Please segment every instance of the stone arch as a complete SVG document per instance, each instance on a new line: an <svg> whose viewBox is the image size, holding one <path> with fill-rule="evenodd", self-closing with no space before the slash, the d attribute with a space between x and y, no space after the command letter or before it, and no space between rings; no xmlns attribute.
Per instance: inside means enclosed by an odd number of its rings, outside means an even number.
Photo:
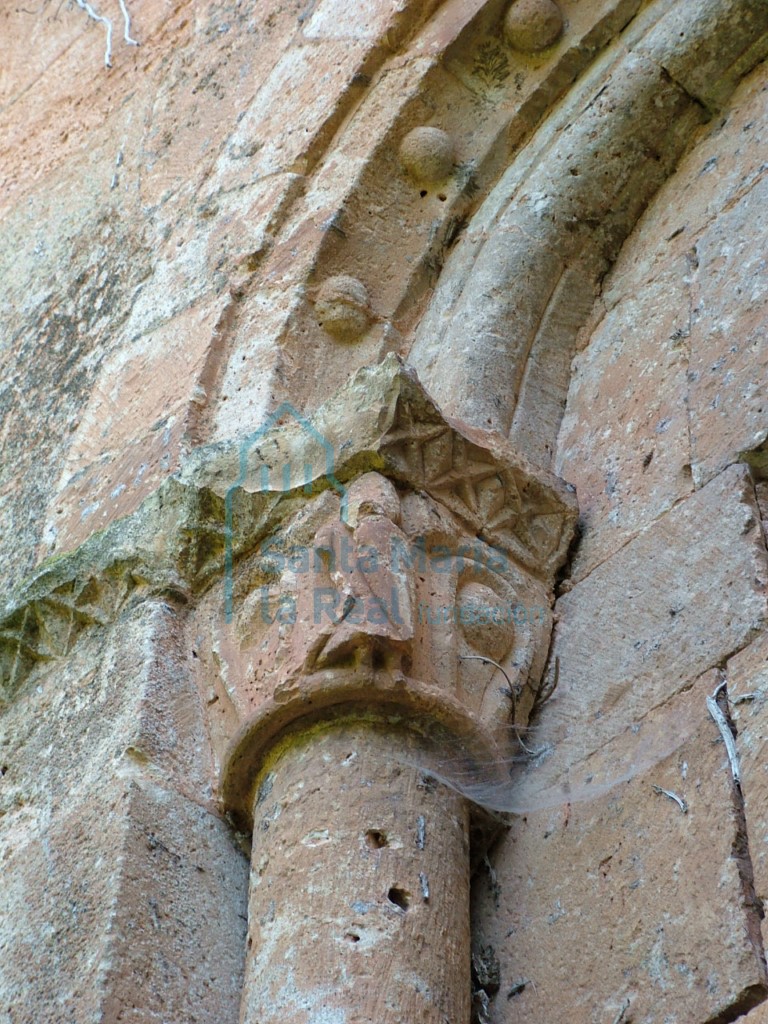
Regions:
<svg viewBox="0 0 768 1024"><path fill-rule="evenodd" d="M241 925L230 903L207 961L192 931L164 932L162 909L141 888L161 871L173 911L196 899L196 923L213 921L229 886L244 895L244 867L206 794L210 752L199 714L180 714L196 667L203 706L221 710L220 741L242 724L224 689L209 685L215 656L201 669L194 623L185 635L180 606L199 612L224 545L216 472L283 399L311 412L356 369L395 353L408 358L448 414L462 418L468 448L487 427L507 435L541 475L551 466L578 329L588 319L597 285L641 214L706 120L766 51L766 7L746 0L701 0L692 20L688 3L564 2L565 30L536 53L519 53L502 33L506 7L499 1L365 7L327 0L300 13L281 4L258 40L243 5L213 6L188 23L184 9L150 8L141 50L105 84L89 77L89 61L67 64L70 40L56 34L57 59L36 78L15 59L15 104L26 94L55 95L44 123L30 114L20 160L9 161L6 265L21 268L11 290L24 322L9 332L30 386L24 414L4 426L21 486L3 496L33 520L7 544L14 575L24 548L60 553L9 601L0 633L4 721L22 739L34 725L36 739L9 769L0 764L13 858L23 896L48 869L50 899L70 913L71 826L89 793L95 802L76 827L117 866L107 879L94 854L78 881L77 915L64 921L98 969L97 985L68 983L62 1004L74 1013L135 1010L133 974L146 967L131 921L163 965L180 964L173 986L150 994L183 1015L194 977L212 1020L222 999L235 1006ZM701 459L701 490L644 540L632 541L654 518L583 561L558 605L562 696L598 693L588 728L565 700L547 720L561 752L545 771L551 803L532 795L553 821L516 824L517 868L501 851L477 904L488 942L475 949L478 1006L501 1019L507 1006L489 1000L502 978L512 1008L534 1021L567 1005L607 1018L685 1005L696 1021L730 1020L765 994L765 975L742 805L737 802L710 734L694 714L717 681L714 666L729 658L743 682L753 677L751 640L763 629L761 511L748 470L728 464L760 440ZM578 768L582 787L614 783L634 736L633 763L646 768L645 735L617 727L616 708L656 715L670 677L675 697L656 730L673 753L690 738L708 771L690 817L661 819L637 787L602 812L571 810L558 773ZM657 550L668 577L682 564L667 553L691 549L702 556L687 563L711 581L707 592L738 588L740 616L726 604L718 630L704 629L716 599L693 612L667 588L663 639L652 635L649 614L636 641L610 628L630 606L612 601L609 572L642 575ZM640 965L600 955L605 984L593 985L594 963L551 956L548 929L586 920L594 893L568 894L578 868L591 880L621 878L640 934L615 933L644 950ZM732 956L719 959L700 947L671 964L664 923L642 900L644 882L672 872L667 835L693 864L691 886L673 890L662 912L700 898L703 878L717 895L699 904ZM71 698L95 732L99 714L119 771L101 748L69 814L56 815L53 793L68 793L63 760L38 774L51 708L64 737L72 736ZM525 904L540 926L524 956L541 974L527 981L502 934L501 893L527 893L526 864L551 905ZM626 834L634 826L653 869L628 876L615 849L593 866L577 859L596 836L610 847L613 820ZM419 126L450 136L427 170L401 158L401 143ZM706 523L716 510L739 572L720 571ZM58 116L62 108L90 139L86 163L77 165ZM613 644L622 656L596 680L587 671L594 648ZM239 509L248 528L274 511L267 498L250 496ZM207 852L215 883L195 887L206 866L176 853L184 845ZM323 329L328 306L353 311L334 339ZM255 52L262 65L247 96L234 87ZM117 916L91 915L88 888L113 901ZM47 970L41 1000L51 999L67 958ZM454 505L475 523L472 488L465 486ZM669 799L675 784L659 774L648 800ZM28 355L50 338L48 376ZM23 931L13 968L24 975L29 931ZM101 811L115 822L115 844L103 841ZM158 690L178 696L163 723ZM523 505L529 490L513 479L508 491ZM117 635L117 655L105 657L99 644ZM690 920L671 947L688 949ZM77 69L69 98L61 66ZM100 268L106 262L127 272L123 282ZM123 133L116 150L101 121ZM42 200L29 166L50 186ZM47 278L60 269L67 285L58 291ZM466 483L458 469L440 494ZM103 41L90 43L98 74ZM705 823L678 836L681 820ZM759 476L764 452L748 452ZM568 432L580 410L575 390ZM62 399L59 375L74 388ZM47 910L35 905L29 929Z"/></svg>

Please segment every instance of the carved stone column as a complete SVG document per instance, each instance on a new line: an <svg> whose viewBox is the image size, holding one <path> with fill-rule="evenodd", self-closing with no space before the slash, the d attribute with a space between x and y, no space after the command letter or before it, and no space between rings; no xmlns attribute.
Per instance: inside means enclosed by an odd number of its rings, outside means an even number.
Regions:
<svg viewBox="0 0 768 1024"><path fill-rule="evenodd" d="M241 1020L245 1024L281 1022L287 1018L314 1021L469 1021L470 992L468 804L460 795L429 780L408 763L411 739L396 715L376 720L343 716L288 737L274 749L260 777L254 805L254 846L250 887L248 948Z"/></svg>
<svg viewBox="0 0 768 1024"><path fill-rule="evenodd" d="M295 489L272 515L268 533L235 564L232 630L216 651L242 714L241 729L223 758L222 796L230 815L253 834L247 962L241 1024L266 1024L292 1016L311 1022L468 1021L470 1012L469 886L471 801L428 773L487 772L518 751L513 725L525 724L543 667L551 624L551 577L566 545L573 511L556 481L535 479L499 439L447 422L408 373L392 360L355 378L368 402L355 402L355 382L316 418L338 442L348 430L347 454L334 465L335 488L301 499ZM310 466L316 437L302 446L300 429L289 429L278 437L260 439L258 456L241 458L250 478L264 482L263 459L276 451L294 465Z"/></svg>

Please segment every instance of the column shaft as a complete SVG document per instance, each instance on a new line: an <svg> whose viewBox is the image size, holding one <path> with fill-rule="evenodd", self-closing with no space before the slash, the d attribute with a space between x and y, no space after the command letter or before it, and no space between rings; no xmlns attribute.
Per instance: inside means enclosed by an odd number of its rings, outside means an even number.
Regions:
<svg viewBox="0 0 768 1024"><path fill-rule="evenodd" d="M255 804L247 960L241 1024L285 1024L286 1019L303 1024L416 1024L466 1024L470 1017L468 808L465 800L409 763L414 738L360 721L336 721L284 739L271 756L259 779Z"/></svg>

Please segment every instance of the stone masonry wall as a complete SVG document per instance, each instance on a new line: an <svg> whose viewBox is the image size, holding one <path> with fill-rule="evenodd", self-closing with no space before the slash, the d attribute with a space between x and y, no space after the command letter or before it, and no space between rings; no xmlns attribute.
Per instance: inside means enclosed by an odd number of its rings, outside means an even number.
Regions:
<svg viewBox="0 0 768 1024"><path fill-rule="evenodd" d="M477 913L495 924L483 933L507 969L498 998L500 1019L558 1019L559 1008L569 1001L578 1020L610 1020L628 998L633 1020L732 1020L739 994L757 979L753 940L744 921L768 895L763 867L766 855L764 679L766 556L761 474L743 463L766 439L766 284L764 242L765 134L768 80L761 67L742 84L729 108L708 126L644 215L604 283L587 327L582 331L557 446L556 471L577 487L582 533L557 605L553 656L561 659L559 688L543 712L536 738L553 751L532 775L530 804L493 860L492 883ZM741 750L751 869L738 861L744 841L742 811L733 801L722 748L704 700L724 678L728 683ZM538 808L563 777L569 780L576 799ZM687 814L655 788L661 786L686 800ZM630 779L610 789L607 784L626 767Z"/></svg>
<svg viewBox="0 0 768 1024"><path fill-rule="evenodd" d="M538 707L502 802L512 817L476 867L471 905L475 1020L479 1023L706 1024L767 1021L762 901L768 900L768 786L766 779L768 432L765 236L768 8L762 0L266 0L126 0L138 48L125 42L118 0L97 5L114 23L111 69L104 68L105 27L79 6L49 2L0 9L0 569L0 1022L238 1022L246 956L249 842L223 813L219 783L222 749L242 725L243 710L227 703L229 654L211 641L220 602L209 573L222 571L224 504L214 487L188 520L182 483L200 445L235 446L284 401L310 416L359 369L398 355L461 428L504 435L532 475L556 473L579 504L578 536L558 580L550 651L531 658L527 693L556 688ZM166 571L166 533L148 542L137 526L148 507L177 528L187 576ZM718 704L736 731L742 784L737 786L707 699L725 682Z"/></svg>

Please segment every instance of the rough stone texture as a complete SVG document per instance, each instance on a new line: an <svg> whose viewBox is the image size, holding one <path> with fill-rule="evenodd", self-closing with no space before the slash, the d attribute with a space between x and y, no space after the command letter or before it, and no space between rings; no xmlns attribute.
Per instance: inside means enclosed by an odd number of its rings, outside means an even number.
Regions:
<svg viewBox="0 0 768 1024"><path fill-rule="evenodd" d="M337 498L307 504L298 515L284 521L248 562L237 566L232 626L220 626L200 644L209 684L218 682L243 721L223 760L222 798L237 821L249 823L256 774L267 750L279 733L300 719L340 707L381 708L440 728L442 736L488 759L516 751L510 740L510 723L525 726L539 682L551 628L548 590L524 572L502 550L469 539L446 507L415 492L399 491L379 473L365 473L350 484L345 522Z"/></svg>
<svg viewBox="0 0 768 1024"><path fill-rule="evenodd" d="M207 599L198 614L198 679L211 705L213 749L220 755L219 738L231 740L221 759L221 798L234 823L255 834L249 912L250 934L241 1012L242 1022L282 1020L286 1012L306 1014L308 1020L467 1019L470 986L468 805L459 794L422 776L421 766L438 770L446 753L490 763L517 749L510 741L531 712L551 627L548 587L515 563L547 571L542 546L562 545L569 512L556 487L505 466L501 440L470 429L471 443L442 419L411 373L392 359L360 374L319 412L311 429L300 419L213 458L205 450L191 472L217 490L267 492L276 462L285 459L283 488L291 494L291 466L313 470L307 455L319 446L332 451L341 422L353 433L343 463L320 467L336 488L285 502L281 521L273 509L267 541L249 557L229 564L223 580L227 627ZM382 891L377 866L371 879L369 847L387 847L386 837L420 821L413 844L393 836L395 881ZM441 948L443 955L414 968L421 949ZM378 471L363 471L366 446ZM462 520L481 515L468 536ZM231 739L234 710L243 723ZM220 587L212 587L211 598L221 603ZM226 463L236 454L238 475ZM426 847L426 831L440 836ZM378 947L386 941L386 969Z"/></svg>
<svg viewBox="0 0 768 1024"><path fill-rule="evenodd" d="M4 219L2 278L9 283L0 311L4 339L2 384L3 462L0 477L5 576L10 586L35 564L45 509L58 479L103 360L107 362L119 331L129 314L131 294L150 273L149 255L128 218L121 220L107 207L95 212L91 201L74 190L66 214L54 197L37 197ZM60 225L55 235L48 237L42 226L52 220ZM56 541L50 525L45 532L50 551ZM72 511L79 519L82 509L76 501ZM63 282L61 267L70 270Z"/></svg>
<svg viewBox="0 0 768 1024"><path fill-rule="evenodd" d="M359 339L370 324L369 296L364 284L356 279L347 275L340 275L324 281L319 290L315 303L315 309L318 322L326 332L341 341L354 341Z"/></svg>
<svg viewBox="0 0 768 1024"><path fill-rule="evenodd" d="M4 336L16 339L5 354L5 476L0 487L9 574L16 580L42 555L66 550L132 508L213 427L219 438L253 430L281 397L314 408L353 370L375 360L385 348L407 348L407 334L479 189L486 191L504 167L510 153L574 77L633 14L638 0L608 1L574 10L567 46L542 64L512 57L500 43L501 9L454 0L433 13L433 4L369 4L351 14L326 0L306 18L301 3L260 7L258 15L231 2L194 13L147 1L133 19L140 49L123 47L116 35L113 72L102 68L104 33L79 10L3 10L2 99L10 114L2 145L4 176L3 275L11 284L3 306ZM314 315L313 290L329 275L356 272L366 265L378 326L354 355L330 346ZM456 139L460 169L443 194L424 197L400 170L397 148L411 127L430 121L438 106L441 126ZM32 358L47 329L54 332L45 362ZM138 377L147 384L140 407L127 398ZM114 419L125 421L128 436L113 428ZM173 372L161 361L170 347ZM115 374L126 384L115 393ZM24 498L14 480L25 479Z"/></svg>
<svg viewBox="0 0 768 1024"><path fill-rule="evenodd" d="M115 754L160 788L174 784L183 796L203 801L213 821L210 765L201 705L192 687L192 661L208 662L199 687L207 706L217 703L216 674L235 684L228 698L240 697L242 726L225 715L234 754L225 762L224 807L244 819L237 794L250 791L267 743L254 744L254 719L270 741L306 711L352 701L364 709L381 701L394 715L425 718L459 741L479 739L482 758L511 738L510 720L525 722L532 705L550 630L549 595L553 575L564 555L574 514L568 492L553 479L538 477L514 459L504 439L445 421L411 372L391 357L381 365L361 372L318 412L316 426L309 430L301 418L249 440L202 447L132 515L113 523L74 553L48 562L7 605L3 631L5 726L20 750L9 779L26 776L49 734L43 729L31 737L21 726L48 660L69 657L79 673L89 670L106 686L99 724L107 735L80 754L73 739L97 741L96 730L60 711L68 691L56 687L48 698L69 732L65 762L53 761L59 788L66 786L73 753L84 773L82 800ZM245 553L293 512L283 539L314 544L332 557L320 582L344 605L328 622L302 615L315 598L310 579L297 589L298 627L292 636L283 620L265 618L275 629L259 628L259 591L253 593L253 563L228 561L221 545L222 515L236 498L237 531L229 526L230 558ZM240 652L229 658L227 629L205 601L189 657L179 609L215 578L230 586L236 571ZM115 1008L134 998L127 952L104 976L102 1001ZM454 617L466 587L471 587L468 608L506 610L506 618L487 633ZM185 968L183 958L198 946L179 936L181 965L167 999L182 1002L190 976L209 967L198 958ZM238 963L239 933L232 928L216 962ZM338 462L328 467L327 451L344 450L339 433L344 427L356 436ZM155 974L166 971L148 943L136 951ZM148 878L127 859L128 879L140 891ZM120 875L115 903L120 911L132 901ZM407 571L394 567L393 540L401 540ZM206 819L191 823L185 843L195 846ZM41 777L39 799L55 799L55 786ZM360 567L374 550L384 562L375 570ZM433 543L450 563L433 569ZM207 714L216 753L218 713ZM321 486L315 502L304 491L315 478ZM104 928L95 927L89 948L104 942ZM299 481L290 480L291 465L311 472ZM364 471L369 463L390 474L402 490L379 473ZM116 648L103 647L110 627L116 630ZM357 561L346 566L344 543L348 542ZM469 990L469 971L456 997L463 1001ZM231 785L232 763L247 777ZM412 545L425 541L423 568ZM469 859L455 869L468 878ZM200 885L203 902L212 895L209 887ZM487 652L500 659L500 668L486 659ZM148 994L137 1013L155 1002Z"/></svg>
<svg viewBox="0 0 768 1024"><path fill-rule="evenodd" d="M405 137L400 148L400 159L405 169L417 183L436 184L446 179L453 168L454 160L454 146L450 136L439 128L426 126L412 129Z"/></svg>
<svg viewBox="0 0 768 1024"><path fill-rule="evenodd" d="M603 315L586 348L574 359L572 383L559 437L558 467L577 488L583 539L572 567L572 580L583 577L655 519L693 491L687 398L689 389L690 287L690 261L683 253L660 275L644 282ZM584 415L587 409L596 412L594 418Z"/></svg>
<svg viewBox="0 0 768 1024"><path fill-rule="evenodd" d="M179 456L195 436L196 421L204 398L203 384L212 336L216 335L227 312L227 299L219 299L207 307L184 310L170 322L147 334L127 352L120 350L103 364L104 384L93 389L72 437L58 485L60 493L50 510L44 527L42 552L45 556L74 549L96 531L123 516L132 513L179 465ZM143 424L145 429L137 430L136 424Z"/></svg>
<svg viewBox="0 0 768 1024"><path fill-rule="evenodd" d="M490 1011L496 1019L549 1020L567 1003L579 1019L652 1021L735 1020L762 992L764 962L758 931L761 900L766 893L761 678L764 669L765 573L763 483L732 463L762 442L761 404L753 401L749 383L762 379L764 348L751 333L761 321L761 287L751 268L761 264L760 216L751 195L763 178L761 141L765 116L765 70L760 68L735 95L733 110L701 132L695 147L646 213L603 286L603 295L583 333L558 446L557 471L577 486L583 535L556 610L558 621L549 674L558 658L559 684L529 742L548 750L517 779L507 805L518 813L509 838L498 849L475 912L479 942L493 944L505 978ZM744 801L730 802L728 761L704 702L724 677L742 761ZM697 814L725 813L730 823L695 822L694 800L713 784L721 794L707 798ZM663 787L688 802L688 814L652 786ZM657 872L653 889L643 896L649 865ZM737 269L729 256L740 245L745 255ZM559 851L542 855L542 844L556 841ZM618 863L625 874L617 890L612 889ZM758 1008L743 1019L760 1022L766 1013ZM708 943L719 928L721 937L716 954ZM759 451L752 459L758 475L765 465ZM586 920L595 924L585 949ZM743 281L755 282L745 299ZM718 863L709 885L702 879Z"/></svg>
<svg viewBox="0 0 768 1024"><path fill-rule="evenodd" d="M133 25L143 44L139 50L116 49L113 77L106 78L101 66L102 32L81 11L60 13L44 5L37 14L6 11L4 36L32 58L22 75L5 75L7 106L23 104L28 77L38 82L32 95L47 98L10 125L4 141L5 197L18 205L4 224L5 273L21 283L20 298L4 308L13 325L16 309L34 309L37 319L26 318L10 359L35 364L31 354L52 330L48 351L61 353L62 371L46 359L39 391L27 376L28 407L14 400L13 372L6 373L7 429L20 449L9 461L41 497L55 488L72 428L78 431L77 448L98 458L105 456L103 408L80 424L80 414L106 352L101 340L108 321L111 347L120 347L127 374L144 375L147 346L156 360L166 341L151 332L173 322L173 337L181 339L203 326L204 364L184 351L193 380L177 377L169 397L167 381L145 394L139 420L147 431L166 417L178 426L159 453L136 464L137 436L110 452L117 463L106 483L97 462L87 487L81 477L69 491L67 474L49 516L46 554L53 550L58 517L76 520L98 505L98 529L126 510L127 495L140 480L172 473L181 452L200 439L185 436L185 419L198 417L218 386L229 335L205 321L219 322L218 296L227 296L228 285L262 257L258 221L262 219L268 248L286 196L295 195L296 180L325 145L357 93L356 74L370 75L380 57L380 37L396 24L402 36L403 8L386 6L355 39L342 38L334 4L321 4L304 30L299 3L265 12L262 20L235 4L218 4L192 17L157 3L146 5ZM17 490L9 479L4 486L5 516L28 570L39 538L40 519L28 521L30 503L15 501ZM31 444L37 430L10 428L23 414L46 407L43 437ZM58 45L40 51L17 43L35 29L38 37L51 32ZM32 166L47 176L45 190L36 189L17 169ZM8 157L24 126L22 165ZM301 109L302 125L283 135L279 130ZM227 195L248 185L235 214ZM108 378L101 393L112 397L113 380ZM42 225L58 225L50 240ZM15 324L4 331L13 338L19 331ZM418 4L416 20L430 8ZM252 183L273 174L267 185ZM308 85L298 101L297 86ZM147 345L132 346L143 335ZM82 529L68 541L82 540Z"/></svg>
<svg viewBox="0 0 768 1024"><path fill-rule="evenodd" d="M117 0L99 0L115 24L112 71L103 70L105 30L76 5L5 5L0 13L2 442L0 549L6 589L0 636L0 944L0 1020L237 1020L245 949L245 863L214 792L222 757L287 663L288 630L270 640L274 663L257 665L258 544L272 530L309 540L338 518L340 496L319 456L291 427L272 432L235 493L240 447L284 400L330 429L343 484L382 473L421 516L450 518L450 539L512 544L524 593L545 600L565 553L573 501L545 471L554 467L578 490L583 533L556 609L559 622L542 694L560 681L530 734L507 733L508 751L533 750L510 786L503 763L471 763L469 784L436 767L465 793L517 813L511 832L483 868L486 832L473 843L480 877L471 931L474 1020L727 1023L763 994L764 966L755 897L766 892L762 699L738 700L762 685L765 609L766 438L763 255L765 68L768 8L762 0L562 0L563 35L530 54L508 45L503 0L265 2L128 0L140 48L124 44ZM520 725L532 710L550 618L536 639L477 621L416 646L418 674L502 708L507 673ZM338 657L326 683L349 673L343 657L371 656L357 705L397 691L387 671L415 642L393 627L360 632L348 621L291 649L298 678L317 655ZM365 283L371 323L353 345L339 344L317 320L322 283L343 275ZM418 126L439 126L454 143L444 181L417 181L402 168L401 144ZM744 770L744 803L730 785L723 742L704 708L724 672ZM313 494L258 489L258 470L309 452ZM350 532L400 528L390 490L377 484ZM391 360L411 354L435 399L471 424L449 421ZM477 577L459 588L468 609L497 608L503 593ZM234 623L223 624L227 543L237 565ZM288 674L286 722L313 694ZM342 413L326 402L351 377ZM361 574L341 572L339 582L357 596ZM480 649L502 667L460 656ZM431 972L448 969L425 943ZM394 582L385 565L370 589ZM517 13L551 5L518 0ZM293 593L284 572L274 596ZM354 814L335 791L337 814Z"/></svg>
<svg viewBox="0 0 768 1024"><path fill-rule="evenodd" d="M559 1021L565 1005L572 1020L612 1022L626 1003L626 1018L636 1024L730 1020L766 995L766 969L759 938L759 917L743 887L743 819L733 798L732 781L717 730L707 714L704 698L716 685L716 673L710 671L669 702L665 710L676 725L684 718L687 735L679 738L673 753L660 748L657 761L642 766L630 780L596 793L594 799L567 800L541 810L532 809L514 820L508 838L514 857L502 848L487 866L473 912L481 922L477 942L493 946L501 968L501 986L492 1004L492 1020ZM674 792L686 801L685 815L674 800L653 790L654 785Z"/></svg>
<svg viewBox="0 0 768 1024"><path fill-rule="evenodd" d="M539 51L553 44L563 32L563 16L555 0L514 0L504 19L504 31L508 42L515 49L530 53Z"/></svg>
<svg viewBox="0 0 768 1024"><path fill-rule="evenodd" d="M765 182L763 160L766 108L765 72L761 69L746 81L734 99L734 109L707 130L644 217L605 283L588 344L574 362L574 376L558 444L557 471L577 486L585 536L574 561L573 578L579 578L678 501L738 458L739 453L760 447L768 431L768 405L763 401L766 351L763 341L766 316L762 241Z"/></svg>
<svg viewBox="0 0 768 1024"><path fill-rule="evenodd" d="M33 684L0 717L0 860L3 864L0 982L3 1024L49 1019L71 1022L176 1018L217 1021L221 1012L236 1012L242 975L247 864L214 804L201 710L180 637L179 615L169 605L141 604L123 614L121 628L109 636L104 629L83 634L66 666L37 672Z"/></svg>
<svg viewBox="0 0 768 1024"><path fill-rule="evenodd" d="M429 1024L469 1020L469 838L467 804L456 793L430 782L408 763L409 747L403 738L353 723L341 723L285 741L260 777L254 816L254 848L250 888L248 954L241 1021L245 1024L284 1021L287 1014L298 1019L362 1022L419 1020Z"/></svg>
<svg viewBox="0 0 768 1024"><path fill-rule="evenodd" d="M602 564L556 603L557 620L553 656L560 659L559 687L543 713L537 740L553 747L551 755L530 771L525 787L535 793L566 779L582 791L588 775L595 775L589 760L597 750L633 727L643 716L689 685L693 679L751 641L765 626L768 616L768 557L748 469L735 465L679 505Z"/></svg>
<svg viewBox="0 0 768 1024"><path fill-rule="evenodd" d="M71 805L80 796L70 773L72 763L79 765L78 785L86 790L97 782L110 764L115 772L121 764L138 765L157 780L172 784L203 801L211 799L209 756L204 741L203 720L190 670L189 657L182 639L184 622L178 610L165 601L143 601L140 591L122 608L120 629L97 626L78 635L68 664L38 662L17 698L4 707L0 724L4 762L10 769L2 776L5 809L51 800L55 806ZM58 722L67 739L52 750L47 721Z"/></svg>
<svg viewBox="0 0 768 1024"><path fill-rule="evenodd" d="M230 586L235 558L246 554L314 491L335 491L342 503L347 490L342 483L374 466L402 485L428 495L454 517L453 533L465 531L550 586L566 555L575 514L572 496L555 477L533 473L525 461L516 458L505 440L446 420L419 384L416 376L392 356L378 366L361 370L308 421L291 406L279 408L262 430L248 437L201 447L133 513L91 537L74 552L48 560L6 601L0 621L0 699L7 702L23 686L35 664L69 654L81 633L114 621L127 603L151 595L173 594L175 600L185 602L223 576ZM277 423L286 414L289 424Z"/></svg>
<svg viewBox="0 0 768 1024"><path fill-rule="evenodd" d="M738 732L738 746L742 771L745 807L750 833L750 845L757 896L768 905L768 822L766 792L768 781L766 774L766 703L768 687L768 644L764 634L729 660L726 669L728 692L733 720Z"/></svg>
<svg viewBox="0 0 768 1024"><path fill-rule="evenodd" d="M488 200L489 214L479 213L480 225L446 268L437 298L421 325L410 357L426 383L451 413L485 427L509 433L527 361L543 322L555 310L567 324L569 307L582 301L557 287L567 268L578 266L584 275L567 278L572 287L586 279L588 288L604 271L648 201L673 168L702 116L700 108L655 66L631 53L618 60L611 53L590 75L549 128L545 158L526 175L529 153L521 153L522 175L514 165ZM575 339L567 334L559 340L569 353ZM537 137L531 147L540 150L543 142ZM668 130L659 135L659 118ZM455 380L464 380L459 392Z"/></svg>
<svg viewBox="0 0 768 1024"><path fill-rule="evenodd" d="M580 266L589 288L605 271L650 199L668 177L704 116L702 108L682 83L689 71L698 82L698 68L704 52L719 96L725 96L734 85L734 63L748 71L768 50L768 15L761 4L737 4L706 3L691 32L681 31L684 16L678 7L661 12L652 4L629 33L631 46L618 57L609 52L530 145L531 153L539 157L538 165L531 166L531 155L523 149L475 219L477 226L447 264L436 298L420 326L411 355L425 382L450 412L477 424L509 432L530 352L538 347L538 334L555 305L566 328L559 337L560 345L570 355L575 337L567 328L568 310L578 303L579 276L569 280L570 290L557 287L567 267ZM716 27L728 37L728 47L718 47L706 33Z"/></svg>
<svg viewBox="0 0 768 1024"><path fill-rule="evenodd" d="M664 67L667 73L691 95L710 109L716 109L730 99L731 93L742 77L767 55L768 12L762 3L741 3L737 0L703 0L697 6L694 18L686 5L673 5L664 19L640 41L634 44L636 49ZM685 40L685 46L674 46L674 39Z"/></svg>
<svg viewBox="0 0 768 1024"><path fill-rule="evenodd" d="M41 1019L78 1024L101 1021L192 1020L211 1022L236 1018L242 981L246 899L247 866L222 820L178 794L124 775L91 791L86 800L47 808L41 829L29 829L25 841L18 833L13 848L4 850L4 884L0 900L3 918L14 923L14 942L3 940L0 973L4 1002L0 1014L3 1024L30 1024Z"/></svg>
<svg viewBox="0 0 768 1024"><path fill-rule="evenodd" d="M153 1014L158 1019L213 1021L234 1019L241 995L246 927L246 904L247 870L242 851L236 847L229 826L196 803L177 798L163 790L150 787L148 793L138 788L129 807L129 824L123 847L124 868L107 953L110 962L104 978L104 1019L144 1021Z"/></svg>
<svg viewBox="0 0 768 1024"><path fill-rule="evenodd" d="M763 176L749 185L736 204L705 228L695 243L699 267L693 286L695 316L691 328L691 356L689 366L693 474L698 485L710 478L739 453L759 447L768 437L768 409L762 384L768 371L765 336L768 319L768 291L766 287L766 259L761 247L763 238L762 219L768 193L768 181ZM765 90L760 91L763 104L754 112L757 119L766 117ZM739 285L733 289L733 281L738 277Z"/></svg>

